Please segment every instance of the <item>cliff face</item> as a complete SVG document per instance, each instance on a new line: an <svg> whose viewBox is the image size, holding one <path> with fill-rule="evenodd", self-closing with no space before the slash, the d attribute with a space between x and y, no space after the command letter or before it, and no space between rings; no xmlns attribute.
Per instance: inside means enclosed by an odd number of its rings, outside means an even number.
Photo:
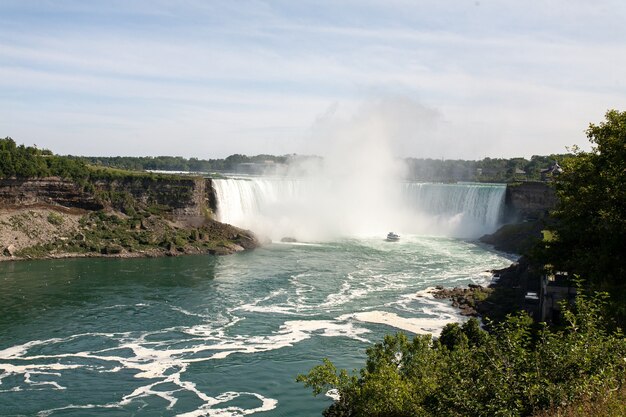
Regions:
<svg viewBox="0 0 626 417"><path fill-rule="evenodd" d="M216 199L210 179L198 178L139 178L129 177L121 179L101 180L94 183L92 188L87 190L71 181L55 177L35 179L0 179L0 208L8 208L40 206L55 206L93 211L109 208L124 211L131 205L143 208L155 207L177 220L198 225L202 223L210 211L215 211Z"/></svg>
<svg viewBox="0 0 626 417"><path fill-rule="evenodd" d="M493 245L496 249L508 252L521 254L525 253L536 244L536 242L542 239L542 230L546 228L545 224L549 211L555 208L558 201L553 188L546 183L534 182L526 182L515 184L508 184L505 196L505 208L504 225L493 234L481 236L480 241Z"/></svg>
<svg viewBox="0 0 626 417"><path fill-rule="evenodd" d="M175 219L191 226L200 226L211 213L215 211L216 205L216 199L210 179L200 178L137 178L129 177L124 179L102 180L95 183L96 194L105 194L113 208L123 211L127 210L129 201L141 208L153 207Z"/></svg>
<svg viewBox="0 0 626 417"><path fill-rule="evenodd" d="M526 220L535 220L540 219L546 216L550 210L554 209L558 201L553 188L546 183L538 182L525 182L517 184L509 184L506 190L505 201L507 221L512 222Z"/></svg>
<svg viewBox="0 0 626 417"><path fill-rule="evenodd" d="M80 187L73 182L54 177L50 178L36 179L0 179L0 208L25 207L43 205L50 205L88 210L100 210L105 206L96 200L95 196L82 191L82 187Z"/></svg>
<svg viewBox="0 0 626 417"><path fill-rule="evenodd" d="M176 255L198 253L227 254L256 247L258 242L250 232L212 220L212 213L216 206L216 198L210 179L186 177L135 176L130 175L94 181L81 185L59 178L29 179L0 179L0 260L59 257L92 256L112 256L123 257Z"/></svg>

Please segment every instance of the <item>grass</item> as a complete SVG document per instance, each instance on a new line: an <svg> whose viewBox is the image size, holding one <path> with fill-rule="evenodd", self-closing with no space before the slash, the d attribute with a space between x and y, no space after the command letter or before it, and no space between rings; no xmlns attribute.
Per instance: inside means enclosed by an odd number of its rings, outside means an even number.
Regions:
<svg viewBox="0 0 626 417"><path fill-rule="evenodd" d="M156 251L189 253L200 252L219 251L231 247L233 243L224 239L222 235L214 236L209 229L201 228L179 228L174 226L161 216L152 214L146 210L131 217L125 217L106 213L102 211L86 214L79 221L79 230L72 236L65 236L43 244L36 245L19 250L15 255L25 258L44 258L52 255L65 253L117 255L125 253L150 252ZM14 222L20 220L19 227L24 223L21 217ZM57 221L53 215L52 221Z"/></svg>
<svg viewBox="0 0 626 417"><path fill-rule="evenodd" d="M567 407L562 407L551 410L544 411L534 414L533 417L622 417L626 416L626 386L622 386L619 390L611 392L600 398L592 398L579 401Z"/></svg>
<svg viewBox="0 0 626 417"><path fill-rule="evenodd" d="M11 216L9 220L12 230L16 231L20 231L30 238L36 238L40 235L40 231L33 227L31 218L38 215L34 212L30 211L27 213L22 213Z"/></svg>
<svg viewBox="0 0 626 417"><path fill-rule="evenodd" d="M60 226L58 225L62 225L64 221L63 217L59 214L54 212L50 212L47 217L47 220L50 224Z"/></svg>

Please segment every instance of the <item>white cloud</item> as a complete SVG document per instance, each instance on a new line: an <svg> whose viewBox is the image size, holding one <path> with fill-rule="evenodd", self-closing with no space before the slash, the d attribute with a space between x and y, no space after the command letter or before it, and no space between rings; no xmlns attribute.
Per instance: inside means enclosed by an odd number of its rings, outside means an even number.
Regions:
<svg viewBox="0 0 626 417"><path fill-rule="evenodd" d="M93 5L82 2L43 3L40 10L51 17L41 20L19 2L4 3L5 17L0 20L0 133L66 153L135 154L175 153L191 156L201 149L204 157L224 156L230 153L302 152L314 120L334 102L344 108L365 102L380 103L380 97L397 97L392 111L403 112L400 102L413 103L438 113L437 121L419 135L398 143L394 151L409 156L470 158L563 152L565 145L586 143L582 131L589 121L598 121L608 108L626 108L626 86L621 76L626 63L626 29L620 24L626 16L622 3L606 1L592 7L583 1L534 2L462 2L454 6L436 1L290 3L270 2L205 2L189 0L172 7L168 2L110 2Z"/></svg>

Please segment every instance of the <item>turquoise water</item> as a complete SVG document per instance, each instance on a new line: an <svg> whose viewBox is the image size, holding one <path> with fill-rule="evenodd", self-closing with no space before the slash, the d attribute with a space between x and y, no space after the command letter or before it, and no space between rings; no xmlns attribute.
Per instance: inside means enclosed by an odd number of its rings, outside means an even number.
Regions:
<svg viewBox="0 0 626 417"><path fill-rule="evenodd" d="M362 367L365 349L388 333L403 329L436 334L446 322L461 319L447 303L432 299L422 290L437 285L453 286L489 280L486 270L508 265L511 259L469 241L446 238L404 236L400 242L390 243L378 238L344 240L320 244L271 244L252 252L223 257L202 256L150 259L81 259L0 263L0 415L83 416L319 416L332 400L324 396L313 398L308 390L293 381L298 373L306 372L325 356L344 368Z"/></svg>

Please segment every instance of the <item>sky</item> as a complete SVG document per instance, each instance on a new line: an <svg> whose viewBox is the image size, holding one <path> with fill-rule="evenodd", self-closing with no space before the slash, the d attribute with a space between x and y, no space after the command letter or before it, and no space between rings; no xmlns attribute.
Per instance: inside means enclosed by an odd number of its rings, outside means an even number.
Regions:
<svg viewBox="0 0 626 417"><path fill-rule="evenodd" d="M131 0L0 0L0 137L10 136L17 142L49 149L60 154L113 156L175 155L205 159L226 157L231 154L324 154L331 140L342 140L332 126L341 126L341 133L352 128L350 143L359 147L358 134L371 118L379 121L377 133L396 157L476 159L487 157L526 157L566 152L566 146L590 147L585 132L590 122L600 123L608 109L626 110L626 3L622 0L476 0L327 0L309 1Z"/></svg>

